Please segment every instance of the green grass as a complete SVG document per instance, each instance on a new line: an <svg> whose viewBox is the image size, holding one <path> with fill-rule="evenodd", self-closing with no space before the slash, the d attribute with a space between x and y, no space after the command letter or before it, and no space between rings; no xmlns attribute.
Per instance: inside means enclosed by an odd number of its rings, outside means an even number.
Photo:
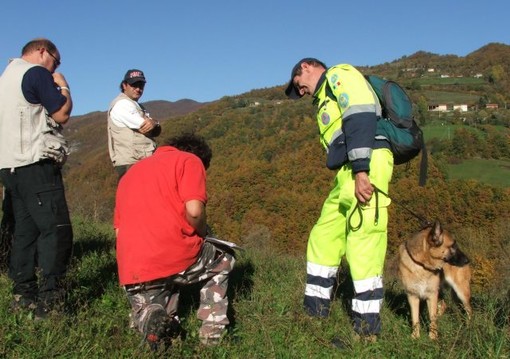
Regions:
<svg viewBox="0 0 510 359"><path fill-rule="evenodd" d="M415 80L418 84L423 85L482 85L486 83L483 78L465 77L450 77L446 78L434 77L423 77Z"/></svg>
<svg viewBox="0 0 510 359"><path fill-rule="evenodd" d="M422 94L430 103L445 104L466 104L471 105L476 103L479 101L480 95L474 95L466 93L445 91L423 90Z"/></svg>
<svg viewBox="0 0 510 359"><path fill-rule="evenodd" d="M385 305L382 312L383 332L376 344L367 345L353 341L350 320L346 310L350 282L342 270L340 290L333 304L331 317L317 320L306 316L301 308L305 276L305 257L277 254L256 241L240 256L230 280L231 318L232 326L222 345L212 348L201 347L198 343L197 332L200 323L196 318L197 298L194 287L184 290L181 295L181 317L187 336L184 341L178 341L167 353L152 353L142 344L140 335L128 327L128 304L124 294L117 283L113 234L110 225L73 220L76 242L73 263L67 280L68 290L67 313L52 317L46 321L36 322L28 313L12 314L9 310L11 284L4 273L0 277L0 357L11 358L228 358L496 358L510 358L508 326L501 318L508 316L508 303L488 292L473 293L474 320L467 325L463 313L448 297L451 308L439 321L440 340L434 343L425 335L417 341L410 338L409 313L404 293L390 273L386 277ZM343 338L351 346L341 352L330 345L330 340L335 337Z"/></svg>
<svg viewBox="0 0 510 359"><path fill-rule="evenodd" d="M473 159L472 159L463 160L462 163L453 165L448 165L448 173L451 179L460 179L464 180L469 179L474 179L484 183L499 187L510 187L510 161L506 160Z"/></svg>
<svg viewBox="0 0 510 359"><path fill-rule="evenodd" d="M462 125L453 125L449 124L443 125L437 124L439 125L431 125L423 126L422 128L425 140L428 141L435 138L442 140L448 140L453 138L454 133L457 128L462 127L466 127Z"/></svg>

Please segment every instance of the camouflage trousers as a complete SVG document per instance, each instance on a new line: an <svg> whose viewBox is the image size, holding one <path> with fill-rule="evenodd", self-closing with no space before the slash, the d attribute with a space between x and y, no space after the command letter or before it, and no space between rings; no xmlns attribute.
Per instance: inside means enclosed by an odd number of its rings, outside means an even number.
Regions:
<svg viewBox="0 0 510 359"><path fill-rule="evenodd" d="M227 315L228 303L227 291L228 287L228 276L234 265L235 261L233 253L229 250L223 249L204 241L198 261L182 272L169 277L139 284L124 286L131 306L131 326L143 334L149 317L152 312L164 308L171 321L179 323L179 319L177 311L179 298L179 288L183 286L205 281L200 291L200 302L196 317L203 322L199 331L199 337L201 341L219 339L229 323Z"/></svg>

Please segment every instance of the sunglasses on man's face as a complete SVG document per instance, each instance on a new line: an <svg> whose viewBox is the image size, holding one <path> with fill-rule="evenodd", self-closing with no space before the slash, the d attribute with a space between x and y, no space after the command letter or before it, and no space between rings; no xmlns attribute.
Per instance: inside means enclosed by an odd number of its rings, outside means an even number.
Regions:
<svg viewBox="0 0 510 359"><path fill-rule="evenodd" d="M136 82L132 84L130 84L128 85L134 88L144 89L145 83L142 81L138 81L140 82Z"/></svg>
<svg viewBox="0 0 510 359"><path fill-rule="evenodd" d="M58 68L59 67L61 63L60 60L55 57L51 52L46 49L46 52L53 58L54 62L55 68Z"/></svg>

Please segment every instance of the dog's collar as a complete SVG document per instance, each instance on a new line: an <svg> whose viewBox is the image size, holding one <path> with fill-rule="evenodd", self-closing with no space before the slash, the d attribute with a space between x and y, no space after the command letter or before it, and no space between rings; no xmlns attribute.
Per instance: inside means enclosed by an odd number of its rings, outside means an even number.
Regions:
<svg viewBox="0 0 510 359"><path fill-rule="evenodd" d="M422 267L426 270L436 273L437 273L441 272L442 268L433 268L428 266L421 262L420 262L414 258L410 251L408 247L408 241L406 241L405 244L405 248L407 253L412 260L413 262Z"/></svg>

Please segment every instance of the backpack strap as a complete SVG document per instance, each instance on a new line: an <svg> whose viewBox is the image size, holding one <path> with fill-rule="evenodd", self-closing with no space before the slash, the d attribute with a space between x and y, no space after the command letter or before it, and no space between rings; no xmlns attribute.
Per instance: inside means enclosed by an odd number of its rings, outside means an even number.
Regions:
<svg viewBox="0 0 510 359"><path fill-rule="evenodd" d="M425 145L425 141L423 141L423 145L421 151L421 157L419 175L419 186L424 187L426 183L427 179L428 159L427 151Z"/></svg>
<svg viewBox="0 0 510 359"><path fill-rule="evenodd" d="M326 96L330 98L330 99L335 101L336 103L337 101L337 100L336 96L335 96L327 78L324 80L326 81L325 90Z"/></svg>

